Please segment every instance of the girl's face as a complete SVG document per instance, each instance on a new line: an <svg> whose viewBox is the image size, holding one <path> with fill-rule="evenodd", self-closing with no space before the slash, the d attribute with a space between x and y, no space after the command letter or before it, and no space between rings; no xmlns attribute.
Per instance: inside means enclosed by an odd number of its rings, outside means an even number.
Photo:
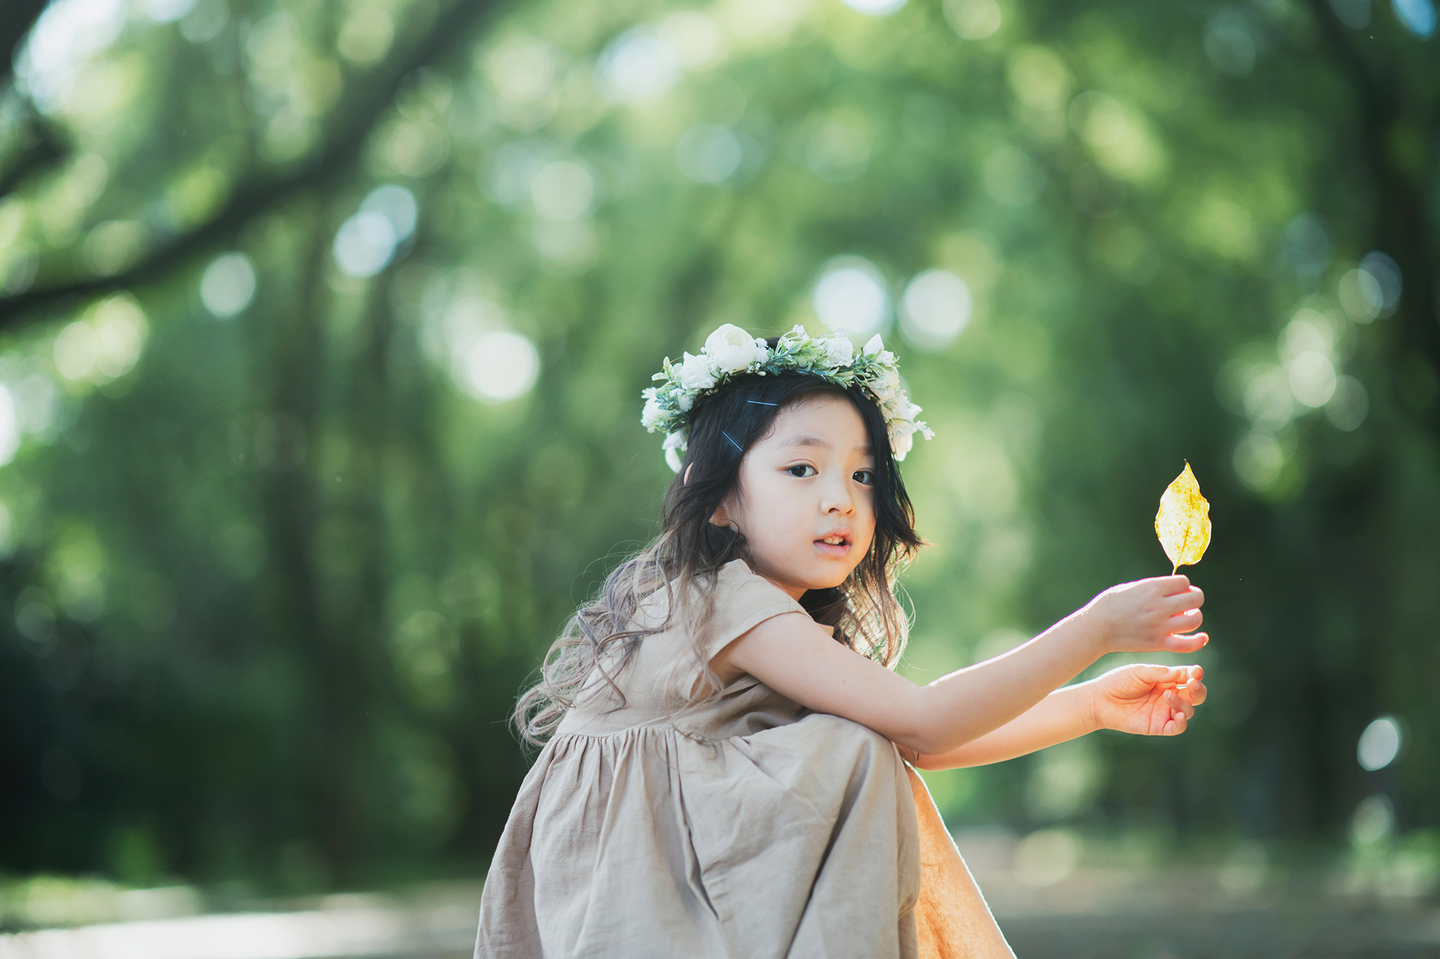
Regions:
<svg viewBox="0 0 1440 959"><path fill-rule="evenodd" d="M737 528L746 538L760 573L798 600L807 590L836 587L844 581L869 552L875 528L874 488L875 468L864 423L848 398L822 394L792 403L778 413L769 432L747 450L741 462L737 485L711 518L712 524Z"/></svg>

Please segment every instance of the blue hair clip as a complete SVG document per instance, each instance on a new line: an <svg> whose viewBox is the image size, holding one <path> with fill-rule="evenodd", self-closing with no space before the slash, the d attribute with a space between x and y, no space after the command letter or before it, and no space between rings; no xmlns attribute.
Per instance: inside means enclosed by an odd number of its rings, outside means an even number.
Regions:
<svg viewBox="0 0 1440 959"><path fill-rule="evenodd" d="M722 429L722 435L728 440L743 454L744 448L739 444L724 431Z"/></svg>
<svg viewBox="0 0 1440 959"><path fill-rule="evenodd" d="M746 402L751 404L773 406L777 406L780 404L777 403L761 401L751 399L747 399Z"/></svg>

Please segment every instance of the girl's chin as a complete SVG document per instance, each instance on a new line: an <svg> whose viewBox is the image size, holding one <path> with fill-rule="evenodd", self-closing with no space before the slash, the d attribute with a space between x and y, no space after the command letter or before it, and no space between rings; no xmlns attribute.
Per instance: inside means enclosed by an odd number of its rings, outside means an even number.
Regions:
<svg viewBox="0 0 1440 959"><path fill-rule="evenodd" d="M859 564L860 556L856 553L854 545L849 545L846 555L823 555L817 546L808 557L791 556L788 561L771 562L762 556L756 556L761 574L774 581L802 590L829 589L839 586L844 583Z"/></svg>
<svg viewBox="0 0 1440 959"><path fill-rule="evenodd" d="M820 569L812 571L806 578L806 584L808 589L827 589L840 586L848 579L856 564L848 563L838 563L833 561L824 564Z"/></svg>

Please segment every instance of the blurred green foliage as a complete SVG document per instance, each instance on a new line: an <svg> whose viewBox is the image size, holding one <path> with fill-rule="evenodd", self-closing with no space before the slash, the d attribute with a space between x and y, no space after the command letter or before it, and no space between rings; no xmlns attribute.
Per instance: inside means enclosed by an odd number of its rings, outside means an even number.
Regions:
<svg viewBox="0 0 1440 959"><path fill-rule="evenodd" d="M885 332L937 437L904 464L928 548L904 577L916 620L904 673L921 682L1004 650L1118 581L1167 571L1151 525L1159 494L1188 458L1212 504L1213 547L1191 577L1207 590L1209 704L1178 741L1100 734L1003 766L929 776L951 823L1373 844L1440 824L1433 681L1440 672L1440 435L1437 249L1440 76L1431 0L1147 4L1124 1L919 0L861 11L832 0L722 0L690 8L646 3L190 0L28 0L0 17L16 66L0 105L0 600L0 865L11 871L98 871L135 886L176 874L302 891L400 873L479 872L527 765L503 720L563 619L623 553L651 536L668 469L637 418L648 375L724 321L764 334L840 321ZM1398 757L1373 771L1356 764L1357 739L1382 714L1402 733Z"/></svg>

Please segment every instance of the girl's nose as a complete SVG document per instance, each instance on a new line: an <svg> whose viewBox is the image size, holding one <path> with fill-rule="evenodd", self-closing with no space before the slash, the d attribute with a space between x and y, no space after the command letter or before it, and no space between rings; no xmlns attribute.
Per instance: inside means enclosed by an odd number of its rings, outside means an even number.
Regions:
<svg viewBox="0 0 1440 959"><path fill-rule="evenodd" d="M822 513L836 512L847 514L854 511L854 498L845 483L829 485L822 494Z"/></svg>

